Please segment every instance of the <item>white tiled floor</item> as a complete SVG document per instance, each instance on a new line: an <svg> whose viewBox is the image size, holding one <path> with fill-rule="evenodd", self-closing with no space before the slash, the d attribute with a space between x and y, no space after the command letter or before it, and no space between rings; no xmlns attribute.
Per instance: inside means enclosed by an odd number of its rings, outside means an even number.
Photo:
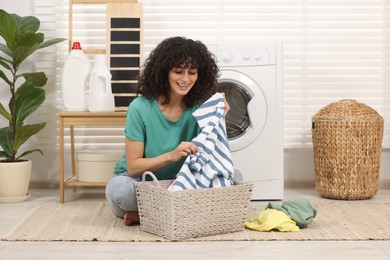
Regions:
<svg viewBox="0 0 390 260"><path fill-rule="evenodd" d="M195 259L289 259L383 259L390 260L390 241L257 241L225 242L162 242L150 243L143 242L137 243L133 242L129 243L77 242L10 242L0 241L0 259L184 259L188 260ZM0 235L6 234L18 226L29 213L38 205L50 202L59 202L59 191L54 189L41 189L37 190L30 190L31 196L29 200L23 203L5 204L0 204ZM67 188L65 199L66 203L93 203L104 199L103 189L81 189L75 193ZM314 188L286 188L285 193L285 199L306 198L313 202L332 201L320 197ZM381 189L376 196L363 202L369 203L384 201L390 201L390 189Z"/></svg>

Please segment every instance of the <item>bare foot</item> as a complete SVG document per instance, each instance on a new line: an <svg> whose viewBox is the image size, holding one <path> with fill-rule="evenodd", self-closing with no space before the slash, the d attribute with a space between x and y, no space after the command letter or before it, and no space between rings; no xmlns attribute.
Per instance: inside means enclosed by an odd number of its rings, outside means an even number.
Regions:
<svg viewBox="0 0 390 260"><path fill-rule="evenodd" d="M133 211L131 212L127 212L125 213L123 218L124 220L124 224L127 226L133 225L137 225L140 224L139 215L137 211Z"/></svg>

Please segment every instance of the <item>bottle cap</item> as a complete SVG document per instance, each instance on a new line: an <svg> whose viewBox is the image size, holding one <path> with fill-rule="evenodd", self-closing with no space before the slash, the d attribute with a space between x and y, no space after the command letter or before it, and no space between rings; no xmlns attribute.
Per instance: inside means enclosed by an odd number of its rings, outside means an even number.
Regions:
<svg viewBox="0 0 390 260"><path fill-rule="evenodd" d="M81 46L80 42L74 42L72 46L72 50L81 50L82 49Z"/></svg>

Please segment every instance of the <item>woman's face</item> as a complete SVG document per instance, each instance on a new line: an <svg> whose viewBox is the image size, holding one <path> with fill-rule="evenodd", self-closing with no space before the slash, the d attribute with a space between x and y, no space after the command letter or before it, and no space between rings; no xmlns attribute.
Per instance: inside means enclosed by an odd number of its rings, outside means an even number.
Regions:
<svg viewBox="0 0 390 260"><path fill-rule="evenodd" d="M175 67L169 71L169 73L168 78L171 89L171 95L176 94L181 96L185 96L192 88L195 84L197 80L198 76L198 72L196 68L190 67L191 68L181 67Z"/></svg>

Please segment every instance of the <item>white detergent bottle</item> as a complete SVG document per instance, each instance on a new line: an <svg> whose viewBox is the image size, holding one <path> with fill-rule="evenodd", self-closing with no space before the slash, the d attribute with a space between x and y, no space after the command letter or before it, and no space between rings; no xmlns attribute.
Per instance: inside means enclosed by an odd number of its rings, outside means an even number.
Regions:
<svg viewBox="0 0 390 260"><path fill-rule="evenodd" d="M91 112L111 112L115 111L115 106L114 97L112 93L111 84L111 80L112 76L106 64L106 56L102 54L99 54L95 56L94 66L91 72L90 79L89 87L88 104L88 110Z"/></svg>
<svg viewBox="0 0 390 260"><path fill-rule="evenodd" d="M83 51L79 42L74 42L71 50L65 62L62 74L62 81L61 88L63 105L66 111L86 111L88 107L86 96L86 84L88 80L91 66L90 61Z"/></svg>

